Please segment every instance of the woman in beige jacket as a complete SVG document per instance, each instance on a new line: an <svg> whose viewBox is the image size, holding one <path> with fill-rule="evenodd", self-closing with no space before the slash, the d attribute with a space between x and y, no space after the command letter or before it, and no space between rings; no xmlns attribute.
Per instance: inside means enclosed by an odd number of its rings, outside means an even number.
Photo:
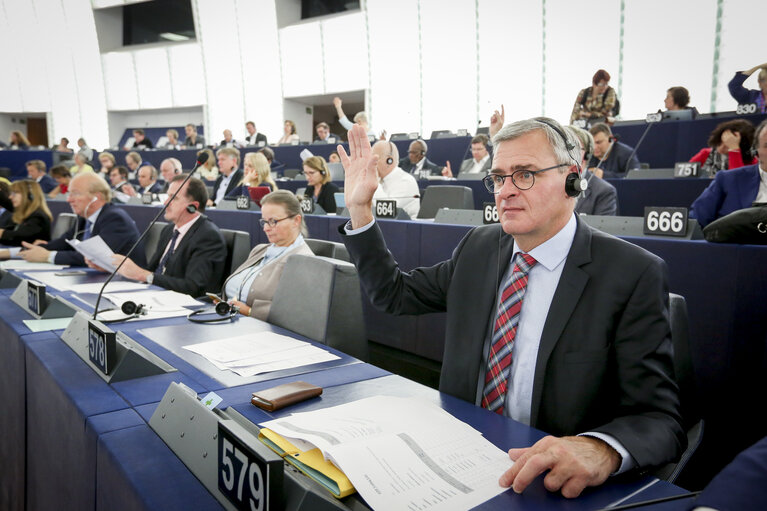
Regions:
<svg viewBox="0 0 767 511"><path fill-rule="evenodd" d="M314 255L304 240L304 234L308 234L302 216L299 201L293 193L285 190L279 190L268 194L261 200L261 217L260 222L270 243L257 245L250 253L247 259L225 282L222 292L222 297L239 308L240 313L263 320L267 319L273 298L281 275L288 258L293 254Z"/></svg>

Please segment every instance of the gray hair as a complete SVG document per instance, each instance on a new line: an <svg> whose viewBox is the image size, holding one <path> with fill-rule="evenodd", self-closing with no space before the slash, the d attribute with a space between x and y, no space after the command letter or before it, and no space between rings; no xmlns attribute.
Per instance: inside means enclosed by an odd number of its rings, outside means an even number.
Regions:
<svg viewBox="0 0 767 511"><path fill-rule="evenodd" d="M367 115L365 111L360 111L354 115L353 120L356 123L367 123L368 121Z"/></svg>
<svg viewBox="0 0 767 511"><path fill-rule="evenodd" d="M594 140L592 134L588 131L582 128L571 125L565 127L567 131L574 135L580 143L581 148L585 151L584 157L587 161L593 155L594 145Z"/></svg>
<svg viewBox="0 0 767 511"><path fill-rule="evenodd" d="M515 139L532 132L536 130L542 130L546 136L555 156L557 163L567 165L571 164L580 165L580 152L575 156L573 151L579 147L577 141L571 133L567 131L556 121L550 118L544 117L531 118L533 119L521 120L504 126L493 138L493 145L495 149L501 142ZM573 150L568 150L565 141L573 146ZM563 173L567 169L561 169Z"/></svg>

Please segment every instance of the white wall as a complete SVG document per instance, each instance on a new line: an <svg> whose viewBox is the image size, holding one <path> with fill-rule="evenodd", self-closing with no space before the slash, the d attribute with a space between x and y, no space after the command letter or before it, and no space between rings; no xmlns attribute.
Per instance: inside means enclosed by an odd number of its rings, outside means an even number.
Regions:
<svg viewBox="0 0 767 511"><path fill-rule="evenodd" d="M296 125L296 129L301 141L312 141L314 137L312 106L295 100L285 99L283 103L284 119L292 120ZM269 140L278 141L282 136L282 132L278 136L273 139L270 136ZM308 107L309 113L306 112Z"/></svg>

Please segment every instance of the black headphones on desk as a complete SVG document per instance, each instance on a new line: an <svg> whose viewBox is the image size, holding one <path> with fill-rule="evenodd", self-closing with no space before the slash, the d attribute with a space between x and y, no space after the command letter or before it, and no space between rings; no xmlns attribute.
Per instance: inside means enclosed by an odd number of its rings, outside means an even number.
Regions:
<svg viewBox="0 0 767 511"><path fill-rule="evenodd" d="M127 301L122 304L120 309L125 315L125 317L107 320L98 320L104 324L130 320L148 314L148 308L143 304L138 304L132 301ZM111 311L116 309L107 309L101 312Z"/></svg>
<svg viewBox="0 0 767 511"><path fill-rule="evenodd" d="M201 309L191 312L187 317L188 320L194 323L199 323L203 324L208 323L213 323L227 321L234 321L239 311L239 307L232 305L224 301L220 301L215 306L214 311L207 309ZM208 314L214 312L220 317L216 317L204 319L195 317L204 314Z"/></svg>

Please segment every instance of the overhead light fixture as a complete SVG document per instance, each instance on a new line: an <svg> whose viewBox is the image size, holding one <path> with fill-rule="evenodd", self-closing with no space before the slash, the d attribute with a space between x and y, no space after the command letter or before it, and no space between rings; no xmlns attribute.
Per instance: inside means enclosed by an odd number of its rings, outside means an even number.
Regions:
<svg viewBox="0 0 767 511"><path fill-rule="evenodd" d="M187 36L186 36L174 33L167 32L159 34L161 35L159 36L163 39L176 42L181 41L186 41L191 39Z"/></svg>

